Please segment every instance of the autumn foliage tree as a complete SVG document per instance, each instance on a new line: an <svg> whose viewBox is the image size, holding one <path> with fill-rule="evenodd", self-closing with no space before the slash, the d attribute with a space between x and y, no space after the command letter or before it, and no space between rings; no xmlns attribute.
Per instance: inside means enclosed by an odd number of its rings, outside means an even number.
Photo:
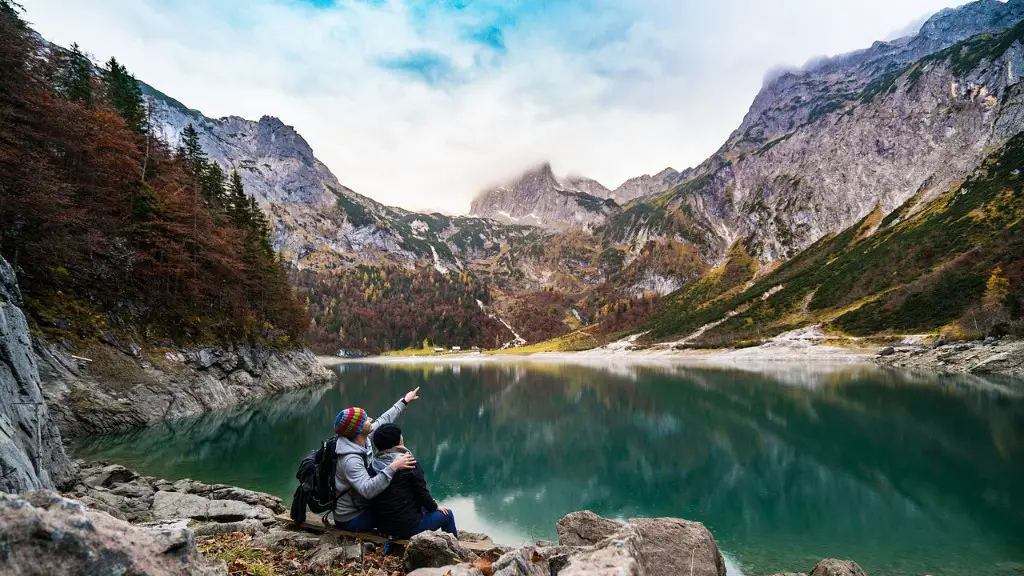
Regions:
<svg viewBox="0 0 1024 576"><path fill-rule="evenodd" d="M497 347L513 338L508 329L483 311L477 301L489 302L489 294L484 284L469 273L441 273L431 267L410 270L394 267L359 266L329 274L306 271L292 271L292 279L305 298L313 321L309 336L310 345L322 352L333 352L341 348L371 353L422 347L425 341L444 347L456 346L490 348Z"/></svg>
<svg viewBox="0 0 1024 576"><path fill-rule="evenodd" d="M270 243L266 221L253 200L229 202L223 170L204 160L180 158L147 131L144 105L134 77L112 58L99 74L76 46L69 52L43 45L28 29L11 0L0 0L0 253L16 267L31 315L45 329L62 330L87 339L104 330L124 330L148 340L293 342L303 334L309 322L287 281L286 274ZM238 180L230 195L231 200L244 196Z"/></svg>
<svg viewBox="0 0 1024 576"><path fill-rule="evenodd" d="M996 266L988 278L982 300L982 310L986 331L991 332L995 326L1008 321L1010 317L1006 308L1005 303L1010 293L1010 284L1008 279L1005 275L1001 266Z"/></svg>

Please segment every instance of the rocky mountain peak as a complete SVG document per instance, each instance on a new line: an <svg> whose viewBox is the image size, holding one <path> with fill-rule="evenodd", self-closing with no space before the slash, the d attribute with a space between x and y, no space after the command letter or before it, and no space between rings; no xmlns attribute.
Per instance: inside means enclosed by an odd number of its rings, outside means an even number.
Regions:
<svg viewBox="0 0 1024 576"><path fill-rule="evenodd" d="M191 123L197 131L201 145L211 159L219 163L226 171L237 170L248 193L261 203L284 202L320 207L332 205L337 201L337 194L346 190L326 167L316 159L309 143L291 126L272 116L263 116L256 122L236 116L212 119L143 84L143 92L152 98L154 123L161 138L173 147L179 145L181 132Z"/></svg>
<svg viewBox="0 0 1024 576"><path fill-rule="evenodd" d="M680 173L673 168L669 167L652 176L647 174L629 179L613 191L609 197L621 205L640 198L665 191L679 181Z"/></svg>
<svg viewBox="0 0 1024 576"><path fill-rule="evenodd" d="M924 23L917 34L889 41L877 41L868 49L820 59L800 70L793 70L770 76L755 98L741 124L715 156L701 167L708 168L710 161L757 149L769 142L842 107L843 102L869 90L872 81L881 81L921 58L979 34L1010 27L1024 18L1024 1L977 0L956 8L947 8L935 14Z"/></svg>
<svg viewBox="0 0 1024 576"><path fill-rule="evenodd" d="M672 177L680 173L671 167L666 167L666 168L654 175L653 178L658 179L663 179Z"/></svg>
<svg viewBox="0 0 1024 576"><path fill-rule="evenodd" d="M266 124L272 126L282 127L286 127L283 121L277 117L269 115L262 115L258 122L261 124Z"/></svg>
<svg viewBox="0 0 1024 576"><path fill-rule="evenodd" d="M944 39L965 34L969 36L985 31L1007 27L1016 22L1024 12L1024 1L1020 0L978 0L956 8L946 8L936 13L923 24L917 35L920 39Z"/></svg>
<svg viewBox="0 0 1024 576"><path fill-rule="evenodd" d="M511 224L520 224L558 229L576 227L590 228L605 220L608 214L617 209L617 204L609 199L610 193L608 189L595 180L579 176L574 176L561 181L555 176L550 163L545 162L527 170L516 178L506 183L484 191L475 198L471 206L470 216L489 218Z"/></svg>
<svg viewBox="0 0 1024 576"><path fill-rule="evenodd" d="M569 177L562 183L564 188L571 190L577 190L598 198L606 199L611 197L612 191L597 181L586 177L573 175Z"/></svg>
<svg viewBox="0 0 1024 576"><path fill-rule="evenodd" d="M519 176L511 181L507 182L506 187L517 187L532 188L547 187L556 188L560 186L559 180L555 177L551 164L547 162L544 162L528 169Z"/></svg>

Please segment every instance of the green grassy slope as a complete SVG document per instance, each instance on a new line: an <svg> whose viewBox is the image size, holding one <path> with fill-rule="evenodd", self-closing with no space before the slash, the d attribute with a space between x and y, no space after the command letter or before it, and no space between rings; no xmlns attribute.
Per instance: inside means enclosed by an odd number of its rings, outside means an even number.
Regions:
<svg viewBox="0 0 1024 576"><path fill-rule="evenodd" d="M853 335L930 331L937 330L961 318L973 306L979 305L991 273L1000 266L1011 287L1004 303L1013 318L1019 319L1024 279L1024 135L1018 135L993 154L961 185L920 206L916 196L885 218L878 209L844 232L826 237L750 285L754 272L741 251L734 249L727 264L666 298L663 305L646 327L649 339L660 340L691 333L699 327L736 313L696 341L698 345L724 345L762 338L812 323L825 322L832 329Z"/></svg>

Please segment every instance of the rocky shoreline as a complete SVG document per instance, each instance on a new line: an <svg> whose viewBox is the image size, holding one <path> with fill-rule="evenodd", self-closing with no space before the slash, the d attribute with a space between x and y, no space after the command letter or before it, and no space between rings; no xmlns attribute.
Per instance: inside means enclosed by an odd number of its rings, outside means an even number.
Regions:
<svg viewBox="0 0 1024 576"><path fill-rule="evenodd" d="M889 367L917 371L926 371L944 373L965 373L979 375L994 375L1016 377L1024 377L1024 341L997 340L993 337L983 341L961 342L947 342L940 340L933 344L904 343L883 348L874 359L877 364Z"/></svg>
<svg viewBox="0 0 1024 576"><path fill-rule="evenodd" d="M71 439L84 434L105 434L224 408L288 391L326 384L331 381L331 373L319 363L313 353L304 349L277 350L245 346L209 347L190 349L167 348L146 351L135 347L125 350L106 344L97 344L74 352L65 347L36 341L35 349L42 389L53 418L65 439Z"/></svg>
<svg viewBox="0 0 1024 576"><path fill-rule="evenodd" d="M15 496L0 493L0 571L6 574L128 573L154 575L275 574L364 574L370 576L498 576L665 575L726 576L725 562L711 533L703 524L675 518L641 518L620 522L606 519L586 510L564 516L557 524L558 543L542 541L514 548L493 543L486 535L465 533L458 539L436 531L415 536L408 546L385 556L379 546L340 539L337 535L301 531L274 518L285 510L280 498L231 486L183 480L173 482L140 475L121 466L102 463L88 466L79 461L80 470L71 488L63 494L44 491ZM830 559L821 561L807 572L786 572L785 576L864 576L864 572L852 561ZM462 544L469 541L483 544L487 551L477 556Z"/></svg>
<svg viewBox="0 0 1024 576"><path fill-rule="evenodd" d="M934 344L907 342L881 348L870 348L861 342L852 340L840 346L825 344L827 337L820 335L802 339L773 339L759 346L741 349L679 350L662 346L639 348L611 345L591 350L575 352L542 352L518 354L486 354L481 352L442 355L382 356L351 359L320 356L319 361L326 366L353 363L392 365L425 364L488 364L518 362L553 363L574 363L599 366L603 364L653 364L731 367L774 367L790 364L836 365L873 364L885 367L940 373L964 373L986 376L1024 377L1024 340L991 340L966 342L947 342L940 340Z"/></svg>

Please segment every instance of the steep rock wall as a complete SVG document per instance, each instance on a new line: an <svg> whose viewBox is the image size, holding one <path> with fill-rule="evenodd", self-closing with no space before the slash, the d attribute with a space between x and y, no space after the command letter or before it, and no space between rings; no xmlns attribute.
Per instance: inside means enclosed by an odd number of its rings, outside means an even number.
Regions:
<svg viewBox="0 0 1024 576"><path fill-rule="evenodd" d="M19 307L23 302L13 269L0 257L0 492L18 492L62 487L72 479L74 468L64 452L60 434L45 403L25 317Z"/></svg>

